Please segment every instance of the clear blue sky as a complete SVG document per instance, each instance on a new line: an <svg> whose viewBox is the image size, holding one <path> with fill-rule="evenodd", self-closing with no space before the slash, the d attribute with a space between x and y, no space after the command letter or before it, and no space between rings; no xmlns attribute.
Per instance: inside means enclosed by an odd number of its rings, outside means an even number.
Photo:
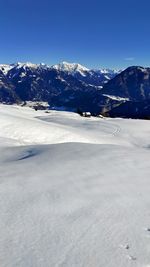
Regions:
<svg viewBox="0 0 150 267"><path fill-rule="evenodd" d="M10 63L20 61L24 62L29 61L37 63L42 62L50 64L54 64L64 60L71 62L78 62L88 67L114 67L118 68L122 67L126 67L130 65L137 65L150 66L150 0L86 0L8 0L0 0L0 63Z"/></svg>

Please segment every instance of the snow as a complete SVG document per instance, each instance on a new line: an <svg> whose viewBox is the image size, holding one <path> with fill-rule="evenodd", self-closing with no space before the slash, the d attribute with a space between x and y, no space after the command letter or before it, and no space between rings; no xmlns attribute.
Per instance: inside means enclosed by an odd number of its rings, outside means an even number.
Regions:
<svg viewBox="0 0 150 267"><path fill-rule="evenodd" d="M21 73L20 76L20 78L26 77L26 73Z"/></svg>
<svg viewBox="0 0 150 267"><path fill-rule="evenodd" d="M26 107L0 105L0 208L1 212L0 221L0 267L7 267L52 267L59 266L72 267L77 266L92 267L131 267L150 267L150 215L149 211L150 203L149 189L150 185L150 168L149 164L150 150L149 138L150 134L150 122L148 121L101 118L84 118L70 112L51 111L47 114L43 111L36 111Z"/></svg>
<svg viewBox="0 0 150 267"><path fill-rule="evenodd" d="M30 62L23 63L19 62L15 64L14 64L17 69L23 68L26 69L26 67L31 68L35 68L35 70L38 66L38 64L34 64Z"/></svg>
<svg viewBox="0 0 150 267"><path fill-rule="evenodd" d="M77 63L69 63L65 61L63 61L63 62L52 66L52 68L57 69L55 70L65 71L69 73L74 74L78 72L79 73L83 76L84 76L88 75L86 73L88 72L92 74L93 74L94 71L94 73L103 74L109 74L107 75L114 74L118 74L122 71L121 70L117 70L113 69L115 70L107 69L89 69L82 65ZM109 80L110 78L106 75L105 76L105 78Z"/></svg>
<svg viewBox="0 0 150 267"><path fill-rule="evenodd" d="M18 69L18 70L23 68L25 71L27 68L36 69L46 69L46 70L50 69L54 69L60 71L64 71L72 75L79 74L83 76L84 77L86 77L88 73L92 75L95 73L99 74L101 77L101 74L104 75L107 80L111 80L110 79L109 75L119 74L122 70L110 69L89 69L86 67L78 63L71 63L64 61L63 62L50 66L44 63L36 64L34 64L30 62L19 62L12 64L0 64L0 69L6 76L8 73L8 71L14 68Z"/></svg>
<svg viewBox="0 0 150 267"><path fill-rule="evenodd" d="M43 63L38 64L34 64L30 62L22 63L24 62L16 62L18 63L8 64L0 64L0 70L5 74L3 75L7 75L10 70L14 68L19 69L24 68L22 69L26 70L26 68L36 69L39 68L44 69L48 69L51 67ZM26 75L22 73L22 74L20 75L20 77L24 77L25 76ZM21 76L22 75L25 75L23 76Z"/></svg>
<svg viewBox="0 0 150 267"><path fill-rule="evenodd" d="M120 101L129 101L129 98L125 98L117 96L105 94L102 95L105 96L113 100Z"/></svg>
<svg viewBox="0 0 150 267"><path fill-rule="evenodd" d="M105 77L107 80L110 80L110 76L109 78L106 74Z"/></svg>
<svg viewBox="0 0 150 267"><path fill-rule="evenodd" d="M112 75L116 74L116 75L122 72L124 70L121 70L117 69L119 70L115 69L92 69L94 70L90 70L101 74L104 74L107 79L111 79L106 75L109 74L107 75L114 74Z"/></svg>
<svg viewBox="0 0 150 267"><path fill-rule="evenodd" d="M8 71L12 69L14 67L12 65L2 64L0 64L0 70L5 74L3 75L7 75Z"/></svg>
<svg viewBox="0 0 150 267"><path fill-rule="evenodd" d="M64 71L72 74L73 75L78 72L79 73L83 76L86 76L85 72L89 71L89 69L84 66L81 65L77 63L69 63L65 61L63 61L63 62L52 66L52 68L60 71Z"/></svg>

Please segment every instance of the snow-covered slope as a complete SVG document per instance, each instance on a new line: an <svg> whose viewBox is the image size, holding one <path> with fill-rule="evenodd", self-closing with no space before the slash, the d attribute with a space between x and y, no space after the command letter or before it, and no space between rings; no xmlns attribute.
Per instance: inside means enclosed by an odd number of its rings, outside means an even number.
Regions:
<svg viewBox="0 0 150 267"><path fill-rule="evenodd" d="M0 220L0 267L56 267L60 266L71 267L102 267L125 267L129 266L140 267L148 267L150 263L150 217L149 212L150 196L149 192L150 180L150 173L149 160L150 154L149 145L150 125L149 121L113 119L84 118L72 113L51 111L48 115L42 111L37 112L28 108L23 108L16 106L8 106L0 105L0 209L1 213Z"/></svg>

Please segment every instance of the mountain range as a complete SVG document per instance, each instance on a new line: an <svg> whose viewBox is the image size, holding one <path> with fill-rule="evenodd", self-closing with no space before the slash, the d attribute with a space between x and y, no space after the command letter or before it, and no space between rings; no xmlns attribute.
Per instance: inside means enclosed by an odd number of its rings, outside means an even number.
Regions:
<svg viewBox="0 0 150 267"><path fill-rule="evenodd" d="M48 102L51 108L62 108L67 110L82 111L89 111L93 114L102 114L114 117L118 116L122 117L143 118L148 118L150 114L150 68L135 66L130 67L125 70L97 69L99 70L89 69L77 63L73 63L61 62L63 63L51 66L44 64L20 63L12 64L8 65L4 64L0 64L0 102L11 104L14 103L20 103L23 101L44 101Z"/></svg>

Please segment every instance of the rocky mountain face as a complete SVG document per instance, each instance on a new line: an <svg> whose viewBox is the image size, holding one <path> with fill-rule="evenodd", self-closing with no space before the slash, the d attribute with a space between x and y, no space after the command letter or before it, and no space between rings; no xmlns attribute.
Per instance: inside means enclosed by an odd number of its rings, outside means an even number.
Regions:
<svg viewBox="0 0 150 267"><path fill-rule="evenodd" d="M127 98L128 98L133 101L141 101L150 98L150 68L146 68L135 66L131 67L130 67L123 71L115 77L105 85L102 91L102 93L112 95L116 95L120 97Z"/></svg>
<svg viewBox="0 0 150 267"><path fill-rule="evenodd" d="M13 84L11 82L4 74L2 70L0 68L0 102L10 102L14 103L18 101L18 97L15 92L15 88Z"/></svg>
<svg viewBox="0 0 150 267"><path fill-rule="evenodd" d="M115 117L138 118L146 118L150 117L150 68L145 68L138 66L134 66L128 68L115 77L104 86L101 92L101 93L110 97L116 96L121 99L121 98L125 100L123 104L122 102L119 106L115 107L114 107L110 110L106 112L107 115Z"/></svg>
<svg viewBox="0 0 150 267"><path fill-rule="evenodd" d="M44 64L20 63L9 65L0 65L0 102L11 103L26 101L44 101L48 102L51 108L63 108L76 111L76 110L87 111L97 114L101 113L108 116L135 117L143 117L149 115L150 85L150 68L145 68L136 66L130 67L123 71L101 70L90 70L79 64L62 62L64 63L56 65L50 67Z"/></svg>

